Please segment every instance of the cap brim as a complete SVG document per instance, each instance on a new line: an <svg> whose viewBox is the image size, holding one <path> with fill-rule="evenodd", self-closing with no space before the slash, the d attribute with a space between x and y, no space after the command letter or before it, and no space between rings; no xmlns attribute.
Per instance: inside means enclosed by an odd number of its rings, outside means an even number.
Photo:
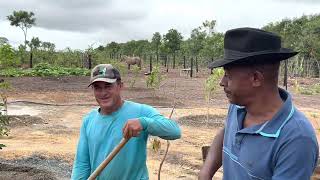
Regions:
<svg viewBox="0 0 320 180"><path fill-rule="evenodd" d="M270 53L252 55L250 56L240 57L236 59L218 59L210 63L209 62L208 68L211 69L225 66L226 65L233 63L244 62L253 58L257 58L257 62L260 60L258 59L265 60L276 60L281 61L289 58L294 56L299 53L289 49L283 48L278 52Z"/></svg>
<svg viewBox="0 0 320 180"><path fill-rule="evenodd" d="M116 79L102 78L98 78L94 80L87 86L89 87L90 86L95 82L102 81L100 82L114 83L118 80Z"/></svg>

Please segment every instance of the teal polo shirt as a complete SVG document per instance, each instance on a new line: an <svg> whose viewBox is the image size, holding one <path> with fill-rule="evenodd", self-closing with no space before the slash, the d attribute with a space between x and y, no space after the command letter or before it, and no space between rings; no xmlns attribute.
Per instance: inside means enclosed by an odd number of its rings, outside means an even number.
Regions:
<svg viewBox="0 0 320 180"><path fill-rule="evenodd" d="M318 151L318 145L314 129L306 117L294 107L289 93L282 89L279 90L280 95L284 102L282 107L272 119L262 124L253 126L247 128L243 128L243 123L246 113L246 108L235 105L230 105L228 114L225 125L225 130L223 148L223 169L224 173L223 180L245 180L249 179L266 180L309 180L317 164Z"/></svg>

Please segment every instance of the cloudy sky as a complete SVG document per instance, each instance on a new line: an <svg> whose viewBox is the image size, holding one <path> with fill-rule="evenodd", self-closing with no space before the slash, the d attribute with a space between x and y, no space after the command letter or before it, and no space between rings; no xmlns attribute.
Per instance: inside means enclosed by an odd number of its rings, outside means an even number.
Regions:
<svg viewBox="0 0 320 180"><path fill-rule="evenodd" d="M159 32L164 35L169 29L174 28L181 32L184 38L188 38L190 34L191 30L199 26L206 20L217 20L216 31L223 32L231 28L248 26L259 28L271 22L279 21L285 18L291 18L320 13L320 0L90 0L0 0L0 37L6 37L10 42L15 47L23 42L24 37L21 29L11 26L7 18L14 10L23 10L35 12L36 21L36 25L29 30L27 40L37 36L42 41L48 41L56 44L57 49L63 49L67 47L74 49L86 49L91 45L95 47L106 44L112 41L121 42L125 42L130 40L151 39L154 32Z"/></svg>

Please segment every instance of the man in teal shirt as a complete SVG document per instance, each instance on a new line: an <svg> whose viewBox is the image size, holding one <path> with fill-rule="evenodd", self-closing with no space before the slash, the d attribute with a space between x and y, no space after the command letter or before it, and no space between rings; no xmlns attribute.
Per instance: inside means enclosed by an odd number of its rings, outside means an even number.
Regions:
<svg viewBox="0 0 320 180"><path fill-rule="evenodd" d="M161 138L169 140L179 139L181 135L181 131L177 123L164 117L155 109L148 105L122 100L121 95L121 91L123 87L119 71L110 64L100 64L93 68L91 73L90 86L92 86L95 98L99 105L99 108L93 110L84 117L80 132L80 136L76 155L75 157L71 179L77 180L80 179L87 179L90 175L119 143L123 137L130 139L127 143L96 179L136 180L149 179L146 163L146 150L147 140L149 135L158 136Z"/></svg>

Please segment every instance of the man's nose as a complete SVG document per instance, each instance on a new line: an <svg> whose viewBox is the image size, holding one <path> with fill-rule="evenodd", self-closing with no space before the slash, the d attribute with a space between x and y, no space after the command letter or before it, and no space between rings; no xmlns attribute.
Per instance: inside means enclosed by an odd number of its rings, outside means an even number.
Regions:
<svg viewBox="0 0 320 180"><path fill-rule="evenodd" d="M220 81L219 84L220 86L224 87L225 85L225 77L223 76Z"/></svg>
<svg viewBox="0 0 320 180"><path fill-rule="evenodd" d="M100 92L104 95L109 93L109 89L107 88L103 88L104 89Z"/></svg>

